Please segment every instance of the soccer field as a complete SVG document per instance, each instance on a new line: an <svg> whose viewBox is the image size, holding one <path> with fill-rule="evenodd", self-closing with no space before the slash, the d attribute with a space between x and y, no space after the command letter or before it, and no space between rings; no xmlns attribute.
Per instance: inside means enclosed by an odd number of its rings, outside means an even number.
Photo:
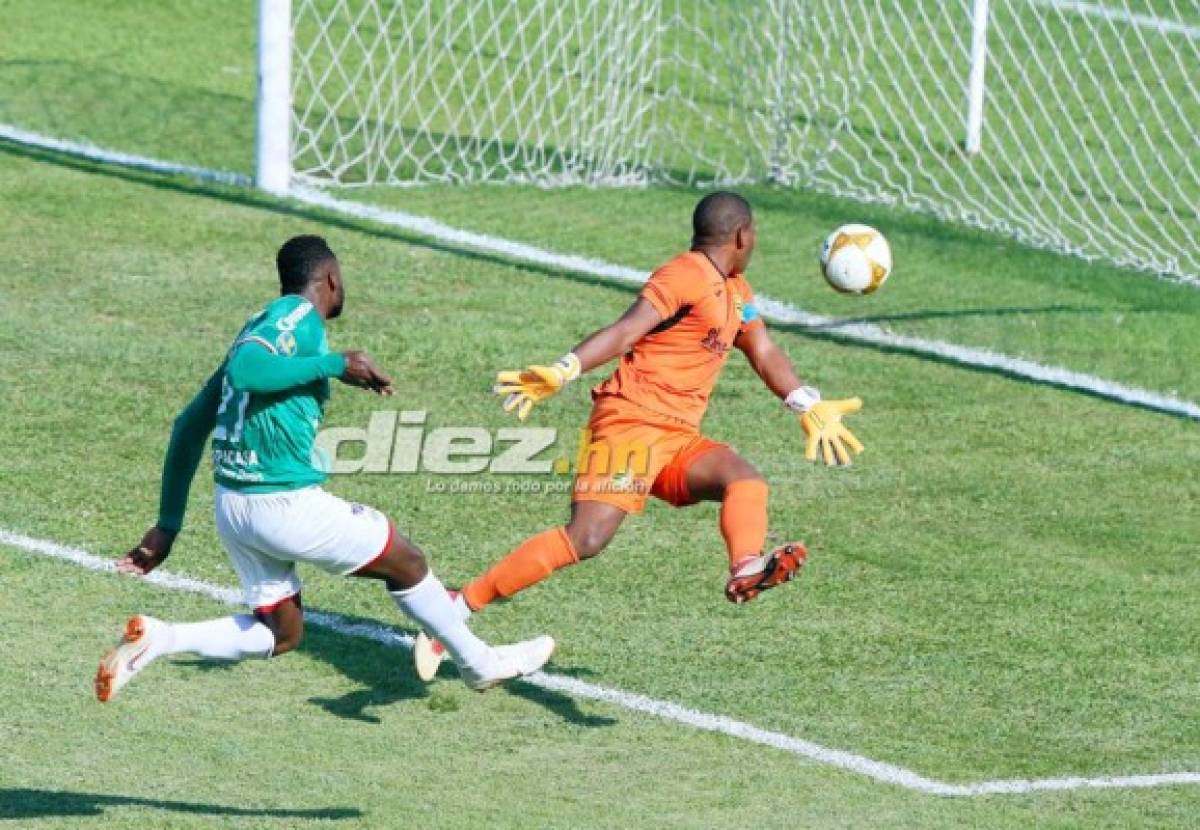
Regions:
<svg viewBox="0 0 1200 830"><path fill-rule="evenodd" d="M1191 826L1200 807L1200 784L943 796L864 774L871 760L950 786L1016 779L1115 778L1200 770L1197 541L1200 537L1197 421L908 350L866 345L831 330L776 326L775 338L828 396L865 398L852 427L868 448L851 470L807 465L800 429L735 355L718 388L704 431L739 448L771 481L772 541L803 537L813 554L800 580L741 608L723 600L725 560L711 504L675 512L658 503L628 524L605 554L477 617L477 630L493 641L551 632L561 644L548 673L612 692L607 702L527 683L476 696L447 673L427 688L413 676L406 651L361 635L368 624L411 632L379 587L304 571L306 604L355 635L313 625L296 655L232 666L184 659L155 666L108 706L90 695L95 662L131 612L195 620L226 612L218 599L83 568L40 554L13 534L113 557L135 543L156 512L159 468L172 418L216 364L246 316L275 294L272 255L287 236L319 232L341 256L348 283L347 313L330 328L332 348L368 348L397 379L397 398L383 402L338 386L326 425L363 427L376 409L425 409L431 425L509 426L488 392L495 370L555 356L629 304L634 287L549 267L534 267L245 190L120 169L0 141L0 297L0 447L0 629L8 646L0 671L0 819L21 827L461 827L690 827ZM1051 254L905 213L779 188L747 188L758 214L760 247L749 276L758 292L815 313L881 324L902 335L983 349L1193 401L1200 400L1200 294L1194 288ZM12 57L0 61L0 121L183 162L250 172L253 19L238 3L102 3L48 20L42 3L7 2ZM647 270L685 247L693 189L609 190L436 186L354 196L495 236ZM424 548L448 585L469 578L526 536L566 517L563 494L433 492L436 475L335 475L330 490L381 507ZM896 251L897 271L880 295L850 300L825 288L811 260L825 231L850 219L881 227ZM170 572L228 589L236 582L211 526L212 487L204 461ZM855 755L858 762L768 745L628 708L631 694ZM586 384L578 384L532 416L559 431L568 454L588 411Z"/></svg>

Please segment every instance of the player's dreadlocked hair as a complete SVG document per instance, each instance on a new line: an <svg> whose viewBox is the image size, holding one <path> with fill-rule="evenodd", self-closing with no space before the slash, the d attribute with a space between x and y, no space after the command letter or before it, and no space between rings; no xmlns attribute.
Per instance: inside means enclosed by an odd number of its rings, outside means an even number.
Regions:
<svg viewBox="0 0 1200 830"><path fill-rule="evenodd" d="M710 194L701 199L693 212L693 244L722 244L729 240L738 229L747 226L752 220L752 212L749 202L738 194L727 191L719 191Z"/></svg>
<svg viewBox="0 0 1200 830"><path fill-rule="evenodd" d="M295 294L303 292L315 275L320 265L336 257L323 238L313 235L300 235L290 239L282 245L278 252L276 260L282 294Z"/></svg>

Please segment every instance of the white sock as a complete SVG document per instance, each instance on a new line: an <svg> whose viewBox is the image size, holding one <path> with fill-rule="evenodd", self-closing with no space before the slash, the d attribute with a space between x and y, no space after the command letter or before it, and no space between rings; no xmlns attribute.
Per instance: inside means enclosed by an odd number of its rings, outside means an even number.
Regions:
<svg viewBox="0 0 1200 830"><path fill-rule="evenodd" d="M473 612L467 603L464 594L460 592L454 596L452 602L455 609L459 614L460 619L464 622L468 621L471 617Z"/></svg>
<svg viewBox="0 0 1200 830"><path fill-rule="evenodd" d="M229 660L270 657L275 645L275 638L272 630L251 614L239 614L234 616L184 624L170 624L162 654L190 653L209 658Z"/></svg>
<svg viewBox="0 0 1200 830"><path fill-rule="evenodd" d="M409 589L389 592L399 609L416 621L432 636L441 641L458 666L479 667L491 657L491 648L469 630L442 584L430 571L423 580Z"/></svg>

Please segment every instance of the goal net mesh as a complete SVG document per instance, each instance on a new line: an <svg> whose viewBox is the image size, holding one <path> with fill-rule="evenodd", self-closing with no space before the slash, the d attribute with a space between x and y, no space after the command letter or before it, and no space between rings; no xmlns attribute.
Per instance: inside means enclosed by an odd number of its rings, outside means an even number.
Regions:
<svg viewBox="0 0 1200 830"><path fill-rule="evenodd" d="M981 153L964 153L972 38L972 0L623 0L295 0L293 7L293 168L300 181L337 186L496 182L560 185L632 185L659 182L704 186L767 182L904 207L1011 235L1029 244L1200 282L1200 2L1110 0L1104 5L1063 0L1000 0L991 4Z"/></svg>

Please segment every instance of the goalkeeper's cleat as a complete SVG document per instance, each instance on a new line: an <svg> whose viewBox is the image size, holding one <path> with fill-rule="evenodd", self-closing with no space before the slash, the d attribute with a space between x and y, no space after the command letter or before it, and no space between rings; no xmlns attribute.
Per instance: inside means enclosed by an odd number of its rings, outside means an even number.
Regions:
<svg viewBox="0 0 1200 830"><path fill-rule="evenodd" d="M143 615L136 615L127 621L120 644L106 653L100 662L95 679L95 692L100 703L109 701L137 674L162 653L163 640L168 634L167 624L155 618Z"/></svg>
<svg viewBox="0 0 1200 830"><path fill-rule="evenodd" d="M422 630L417 635L413 648L413 659L417 676L424 682L429 682L434 678L441 663L447 658L448 654L443 644Z"/></svg>
<svg viewBox="0 0 1200 830"><path fill-rule="evenodd" d="M762 592L793 579L806 562L807 550L801 542L793 542L777 548L768 555L743 560L734 567L725 589L726 598L737 605L752 600Z"/></svg>
<svg viewBox="0 0 1200 830"><path fill-rule="evenodd" d="M461 666L460 672L464 681L470 688L482 692L502 682L531 674L541 669L553 654L556 646L555 641L550 636L542 636L518 643L490 648L485 664L479 667Z"/></svg>

